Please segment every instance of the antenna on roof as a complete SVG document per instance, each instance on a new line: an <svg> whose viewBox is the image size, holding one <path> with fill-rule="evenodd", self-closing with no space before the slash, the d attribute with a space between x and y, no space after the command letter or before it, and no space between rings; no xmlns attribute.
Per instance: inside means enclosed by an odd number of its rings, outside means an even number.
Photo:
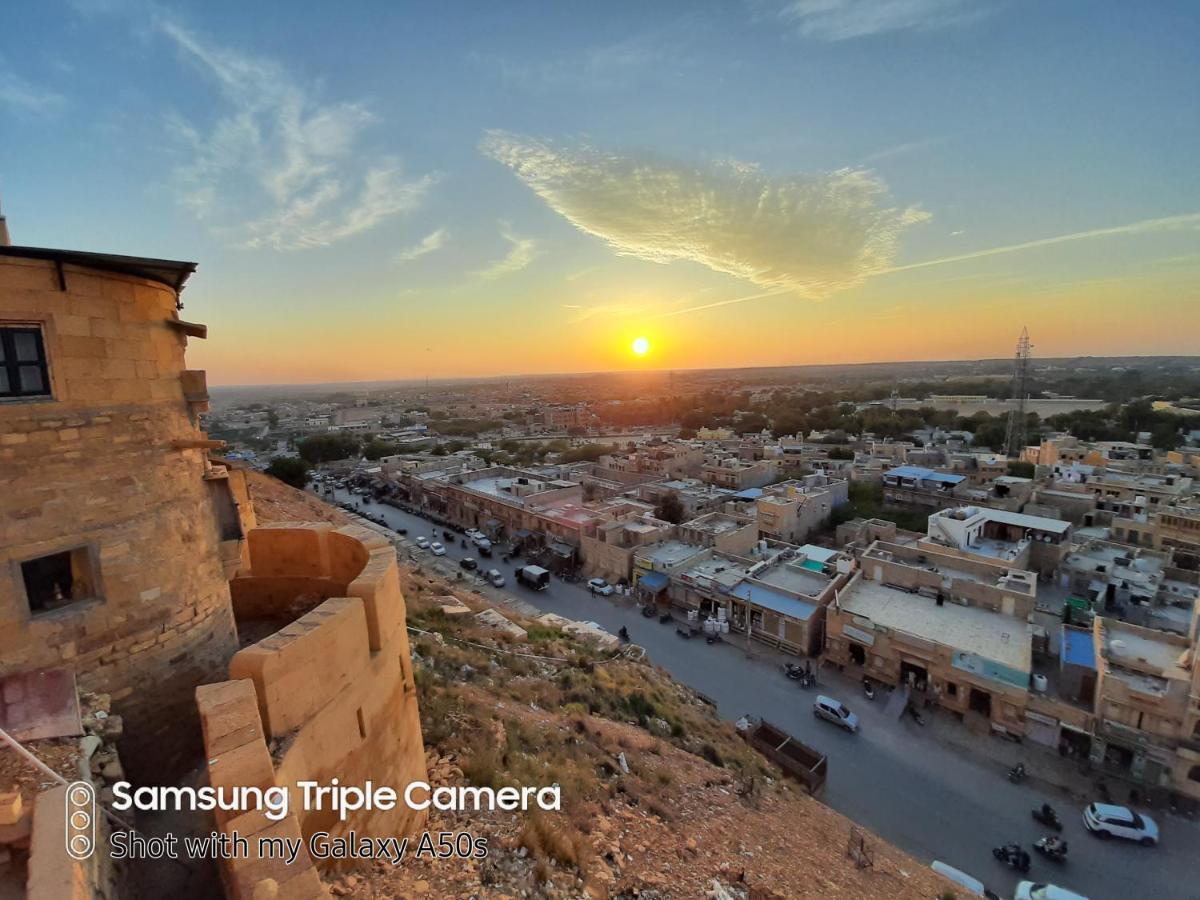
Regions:
<svg viewBox="0 0 1200 900"><path fill-rule="evenodd" d="M3 213L2 205L0 205L0 246L11 246L12 244L5 217Z"/></svg>

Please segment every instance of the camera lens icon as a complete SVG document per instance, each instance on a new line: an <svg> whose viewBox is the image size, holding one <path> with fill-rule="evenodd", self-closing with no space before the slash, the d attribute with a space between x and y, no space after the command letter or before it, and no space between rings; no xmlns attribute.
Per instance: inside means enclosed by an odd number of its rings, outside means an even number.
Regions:
<svg viewBox="0 0 1200 900"><path fill-rule="evenodd" d="M84 860L90 857L95 851L95 833L96 799L94 786L87 782L78 781L68 785L65 798L65 845L68 853L73 859Z"/></svg>

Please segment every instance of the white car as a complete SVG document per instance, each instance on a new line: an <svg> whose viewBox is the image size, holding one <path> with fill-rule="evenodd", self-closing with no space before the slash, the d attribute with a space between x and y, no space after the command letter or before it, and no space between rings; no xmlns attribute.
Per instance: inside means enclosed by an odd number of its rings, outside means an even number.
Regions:
<svg viewBox="0 0 1200 900"><path fill-rule="evenodd" d="M846 707L841 702L823 695L816 697L813 708L814 715L838 725L851 733L856 733L858 726L858 717Z"/></svg>
<svg viewBox="0 0 1200 900"><path fill-rule="evenodd" d="M428 538L421 536L415 539L415 542L418 548L423 549L429 549L430 545Z"/></svg>
<svg viewBox="0 0 1200 900"><path fill-rule="evenodd" d="M430 544L430 551L436 556L444 556L446 552L445 546L439 542L434 542Z"/></svg>
<svg viewBox="0 0 1200 900"><path fill-rule="evenodd" d="M1014 894L1014 900L1088 900L1087 897L1054 885L1046 883L1037 883L1029 881L1022 881L1018 885Z"/></svg>
<svg viewBox="0 0 1200 900"><path fill-rule="evenodd" d="M601 578L593 578L588 581L587 586L590 593L594 594L598 594L602 596L611 596L614 592L614 587Z"/></svg>
<svg viewBox="0 0 1200 900"><path fill-rule="evenodd" d="M486 576L488 581L496 588L504 587L506 582L504 576L496 569L492 569L488 571Z"/></svg>
<svg viewBox="0 0 1200 900"><path fill-rule="evenodd" d="M478 534L471 538L476 547L482 550L491 549L491 542L488 538L481 534Z"/></svg>
<svg viewBox="0 0 1200 900"><path fill-rule="evenodd" d="M1122 806L1099 803L1091 803L1085 809L1083 815L1084 826L1092 833L1102 838L1117 837L1138 842L1145 846L1153 846L1158 843L1159 833L1156 823L1151 819Z"/></svg>
<svg viewBox="0 0 1200 900"><path fill-rule="evenodd" d="M465 531L466 536L473 541L483 536L481 532L474 528L470 528Z"/></svg>

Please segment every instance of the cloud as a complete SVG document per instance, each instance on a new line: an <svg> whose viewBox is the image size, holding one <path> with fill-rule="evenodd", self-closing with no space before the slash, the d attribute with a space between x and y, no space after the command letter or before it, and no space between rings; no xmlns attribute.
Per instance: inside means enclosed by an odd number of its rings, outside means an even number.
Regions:
<svg viewBox="0 0 1200 900"><path fill-rule="evenodd" d="M0 64L0 108L6 107L15 113L49 116L59 113L66 105L66 100L62 95L48 89L40 87L14 73Z"/></svg>
<svg viewBox="0 0 1200 900"><path fill-rule="evenodd" d="M828 41L841 41L894 31L928 31L966 23L979 19L992 11L993 5L983 0L751 0L751 5L761 17L783 22L802 37Z"/></svg>
<svg viewBox="0 0 1200 900"><path fill-rule="evenodd" d="M396 256L396 262L405 263L414 261L438 250L444 246L449 236L448 229L440 228L423 237L418 243L403 249Z"/></svg>
<svg viewBox="0 0 1200 900"><path fill-rule="evenodd" d="M502 132L488 132L480 146L484 153L507 166L551 208L584 232L601 238L619 253L661 263L684 259L745 279L759 286L792 291L807 297L822 297L855 285L890 265L898 236L908 226L929 217L921 210L888 208L886 187L871 171L855 169L774 179L750 165L729 162L696 167L641 157L602 152L586 146L563 148Z"/></svg>
<svg viewBox="0 0 1200 900"><path fill-rule="evenodd" d="M539 255L540 251L534 239L521 237L513 233L508 223L501 222L500 235L510 244L510 250L505 256L477 274L483 280L494 280L524 269Z"/></svg>
<svg viewBox="0 0 1200 900"><path fill-rule="evenodd" d="M980 250L958 255L893 267L885 272L900 272L1005 254L1031 249L1104 237L1145 234L1165 231L1192 230L1200 228L1200 212L1139 221L1119 226L1095 229Z"/></svg>
<svg viewBox="0 0 1200 900"><path fill-rule="evenodd" d="M269 247L280 250L329 245L366 232L389 218L419 208L438 175L406 176L396 157L372 155L361 147L363 133L377 118L363 102L322 102L274 62L208 44L172 20L157 18L154 26L216 84L228 109L205 128L177 115L168 118L168 131L189 154L188 161L178 166L173 176L180 204L233 242L248 247Z"/></svg>

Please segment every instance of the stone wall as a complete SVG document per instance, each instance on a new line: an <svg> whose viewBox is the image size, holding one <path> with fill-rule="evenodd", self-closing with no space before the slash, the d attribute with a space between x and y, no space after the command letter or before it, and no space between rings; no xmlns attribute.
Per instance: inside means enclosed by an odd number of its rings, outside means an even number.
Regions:
<svg viewBox="0 0 1200 900"><path fill-rule="evenodd" d="M186 335L177 327L176 292L153 281L64 264L64 290L53 262L0 257L0 324L35 324L41 328L48 358L52 396L0 401L0 675L56 665L75 667L81 689L109 693L128 727L122 755L137 780L168 780L200 745L191 696L195 685L218 674L236 647L223 552L237 541L215 512L216 494L228 488L207 460L195 419L197 400L184 397ZM27 600L20 564L25 560L74 549L90 562L92 588L81 601L34 615Z"/></svg>
<svg viewBox="0 0 1200 900"><path fill-rule="evenodd" d="M264 614L269 597L288 603L280 581L288 578L317 589L326 599L279 631L236 654L228 667L231 681L202 688L197 692L213 784L276 784L290 788L292 817L275 825L252 813L218 822L221 827L242 832L269 827L297 831L307 839L318 830L340 837L352 829L374 837L410 834L424 819L401 804L392 811L360 811L344 822L329 810L303 810L298 781L360 785L369 780L401 791L410 782L425 779L425 759L395 550L384 537L353 525L338 528L326 523L261 526L249 534L250 568L233 581L234 603ZM260 879L301 879L308 863L293 872L270 871L260 860L231 861L225 873L232 898L249 897ZM310 897L308 880L295 883L296 897ZM267 750L268 742L276 749L274 761Z"/></svg>

